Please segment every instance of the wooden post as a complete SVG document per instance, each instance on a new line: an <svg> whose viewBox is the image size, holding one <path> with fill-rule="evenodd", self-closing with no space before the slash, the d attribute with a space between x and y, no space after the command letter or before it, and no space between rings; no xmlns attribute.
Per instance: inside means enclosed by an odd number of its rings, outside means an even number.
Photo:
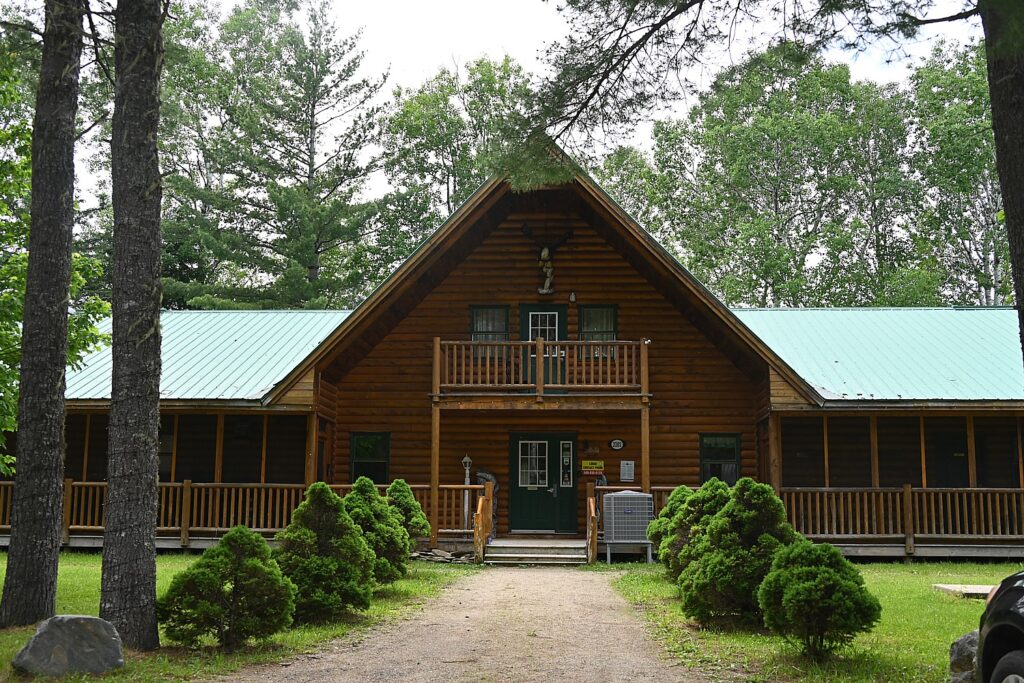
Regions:
<svg viewBox="0 0 1024 683"><path fill-rule="evenodd" d="M182 494L182 505L180 517L180 538L181 546L186 547L189 545L189 534L191 522L191 516L192 482L189 478L183 481Z"/></svg>
<svg viewBox="0 0 1024 683"><path fill-rule="evenodd" d="M977 479L976 453L975 426L973 414L966 417L967 439L967 445L969 488L975 488L978 486Z"/></svg>
<svg viewBox="0 0 1024 683"><path fill-rule="evenodd" d="M908 556L914 553L914 525L913 521L914 517L912 508L913 504L913 494L911 484L904 484L902 497L903 509L903 520L905 540L905 551Z"/></svg>
<svg viewBox="0 0 1024 683"><path fill-rule="evenodd" d="M545 341L543 337L538 337L536 341L535 376L536 398L537 402L543 402L544 386L544 357L543 359Z"/></svg>
<svg viewBox="0 0 1024 683"><path fill-rule="evenodd" d="M642 401L647 402L649 399L649 363L648 348L649 340L645 338L640 341L640 371L641 395Z"/></svg>
<svg viewBox="0 0 1024 683"><path fill-rule="evenodd" d="M267 455L269 416L264 413L262 427L261 463L260 476L260 483L266 483Z"/></svg>
<svg viewBox="0 0 1024 683"><path fill-rule="evenodd" d="M1020 488L1024 489L1024 445L1022 445L1022 438L1020 417L1016 418L1017 448L1018 471L1019 481Z"/></svg>
<svg viewBox="0 0 1024 683"><path fill-rule="evenodd" d="M781 422L779 414L772 412L769 417L769 476L770 482L778 495L781 491L782 469L781 436Z"/></svg>
<svg viewBox="0 0 1024 683"><path fill-rule="evenodd" d="M641 484L643 493L649 492L651 487L650 460L650 408L649 404L645 403L641 405Z"/></svg>
<svg viewBox="0 0 1024 683"><path fill-rule="evenodd" d="M65 544L69 543L72 512L71 506L72 504L72 489L73 479L65 478L63 484L63 524L62 543Z"/></svg>
<svg viewBox="0 0 1024 683"><path fill-rule="evenodd" d="M224 413L217 414L215 450L215 468L214 479L216 483L222 483L223 458L224 422Z"/></svg>
<svg viewBox="0 0 1024 683"><path fill-rule="evenodd" d="M430 543L431 547L436 547L438 539L439 507L439 482L440 436L440 407L435 398L431 408L431 463L430 516L431 532Z"/></svg>
<svg viewBox="0 0 1024 683"><path fill-rule="evenodd" d="M441 348L440 337L433 337L433 357L432 380L432 396L437 397L440 393Z"/></svg>
<svg viewBox="0 0 1024 683"><path fill-rule="evenodd" d="M316 464L317 418L315 413L310 413L307 417L307 430L305 468L304 480L306 487L317 481Z"/></svg>
<svg viewBox="0 0 1024 683"><path fill-rule="evenodd" d="M824 486L829 489L830 486L829 444L829 436L828 419L827 415L822 417L823 425L823 472Z"/></svg>
<svg viewBox="0 0 1024 683"><path fill-rule="evenodd" d="M89 448L91 436L91 413L87 413L85 417L85 430L83 450L82 481L88 481L88 468Z"/></svg>
<svg viewBox="0 0 1024 683"><path fill-rule="evenodd" d="M176 481L176 470L177 448L179 421L179 416L175 413L173 420L172 441L171 464L171 482Z"/></svg>
<svg viewBox="0 0 1024 683"><path fill-rule="evenodd" d="M879 453L878 442L877 417L872 415L869 419L870 445L871 471L871 475L872 487L876 488L880 487Z"/></svg>
<svg viewBox="0 0 1024 683"><path fill-rule="evenodd" d="M596 498L596 485L593 481L589 481L586 486L586 494L587 498Z"/></svg>
<svg viewBox="0 0 1024 683"><path fill-rule="evenodd" d="M919 416L919 433L920 455L921 483L922 488L927 488L927 475L926 452L926 434L924 420L924 416Z"/></svg>

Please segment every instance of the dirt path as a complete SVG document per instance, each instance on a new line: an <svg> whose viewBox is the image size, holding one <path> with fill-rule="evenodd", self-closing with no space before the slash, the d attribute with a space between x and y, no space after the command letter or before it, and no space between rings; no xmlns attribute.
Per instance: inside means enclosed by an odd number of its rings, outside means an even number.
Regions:
<svg viewBox="0 0 1024 683"><path fill-rule="evenodd" d="M410 619L368 631L356 639L344 639L331 644L316 658L300 658L283 665L260 666L230 675L231 681L268 682L385 681L636 681L691 682L707 680L698 673L671 664L658 644L649 639L636 612L609 586L614 574L563 568L492 568L464 577Z"/></svg>

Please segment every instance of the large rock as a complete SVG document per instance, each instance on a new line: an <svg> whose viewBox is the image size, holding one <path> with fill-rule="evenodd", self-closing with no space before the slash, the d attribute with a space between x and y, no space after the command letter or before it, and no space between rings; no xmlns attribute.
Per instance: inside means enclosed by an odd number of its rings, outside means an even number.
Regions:
<svg viewBox="0 0 1024 683"><path fill-rule="evenodd" d="M975 630L966 634L951 644L950 649L950 683L973 683L979 632Z"/></svg>
<svg viewBox="0 0 1024 683"><path fill-rule="evenodd" d="M121 639L115 628L108 622L97 617L74 615L59 615L43 621L38 627L35 634L15 657L11 665L17 670L35 675L62 676L73 673L101 674L124 665Z"/></svg>

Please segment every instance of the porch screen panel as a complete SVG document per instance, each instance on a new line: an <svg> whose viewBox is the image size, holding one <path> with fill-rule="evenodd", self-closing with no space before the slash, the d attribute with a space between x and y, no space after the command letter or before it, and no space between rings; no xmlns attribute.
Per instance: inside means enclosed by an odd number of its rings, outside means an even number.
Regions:
<svg viewBox="0 0 1024 683"><path fill-rule="evenodd" d="M828 421L829 431L829 463L830 487L871 487L870 422L868 417L830 417Z"/></svg>
<svg viewBox="0 0 1024 683"><path fill-rule="evenodd" d="M917 487L921 485L919 422L918 417L878 417L877 424L879 471L880 486L885 487L896 487L908 484Z"/></svg>
<svg viewBox="0 0 1024 683"><path fill-rule="evenodd" d="M932 487L967 487L969 483L969 474L966 417L930 417L924 419L925 429L927 473L927 486Z"/></svg>
<svg viewBox="0 0 1024 683"><path fill-rule="evenodd" d="M263 420L261 415L226 415L224 421L223 460L222 481L230 483L254 483L260 481L260 474L262 450L262 432Z"/></svg>
<svg viewBox="0 0 1024 683"><path fill-rule="evenodd" d="M307 418L303 415L272 415L268 417L267 438L267 483L304 483L305 479L306 426Z"/></svg>
<svg viewBox="0 0 1024 683"><path fill-rule="evenodd" d="M979 487L1004 488L1020 488L1017 452L1016 418L975 418L976 463L977 469L977 479Z"/></svg>
<svg viewBox="0 0 1024 683"><path fill-rule="evenodd" d="M64 477L76 480L81 480L83 474L82 470L85 438L85 428L86 416L81 414L71 414L66 416L65 425L65 444ZM13 441L9 435L5 435L8 443L0 448L0 453L8 453L7 444L13 446ZM9 454L14 455L13 447Z"/></svg>
<svg viewBox="0 0 1024 683"><path fill-rule="evenodd" d="M176 480L183 481L187 479L197 482L215 482L216 432L217 417L213 415L192 415L184 414L179 416L177 451Z"/></svg>
<svg viewBox="0 0 1024 683"><path fill-rule="evenodd" d="M174 417L171 415L161 415L159 427L159 443L158 447L159 467L159 480L165 482L171 481L173 453L174 447Z"/></svg>
<svg viewBox="0 0 1024 683"><path fill-rule="evenodd" d="M108 436L109 414L92 414L89 441L89 455L87 469L87 481L105 481L107 470Z"/></svg>
<svg viewBox="0 0 1024 683"><path fill-rule="evenodd" d="M388 484L389 480L390 433L382 432L358 432L351 435L351 482L362 476L369 477L375 484Z"/></svg>
<svg viewBox="0 0 1024 683"><path fill-rule="evenodd" d="M803 418L781 417L782 485L788 487L824 487L824 435L821 417Z"/></svg>

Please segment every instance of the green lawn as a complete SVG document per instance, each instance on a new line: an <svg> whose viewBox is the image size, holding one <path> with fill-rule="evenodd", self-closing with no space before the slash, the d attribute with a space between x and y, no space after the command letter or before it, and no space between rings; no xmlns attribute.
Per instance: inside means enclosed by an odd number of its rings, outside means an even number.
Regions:
<svg viewBox="0 0 1024 683"><path fill-rule="evenodd" d="M661 565L634 565L613 583L631 603L639 606L672 655L682 662L723 677L742 671L741 679L753 681L875 681L889 683L916 681L939 682L947 680L949 644L962 634L977 627L984 603L979 600L968 600L941 593L930 587L934 583L993 584L1022 567L1017 564L943 563L888 564L859 564L868 587L879 599L883 608L881 621L871 633L858 637L854 644L825 665L814 665L798 657L795 648L779 638L763 632L699 629L682 615L674 586L666 579Z"/></svg>
<svg viewBox="0 0 1024 683"><path fill-rule="evenodd" d="M425 598L432 596L461 576L476 570L474 566L441 564L417 561L411 563L408 576L392 585L379 589L370 609L343 622L326 626L303 626L286 631L267 641L231 654L224 654L211 645L195 651L170 646L148 655L128 654L125 668L109 677L130 681L152 681L185 680L196 677L227 673L247 664L285 659L294 654L313 650L317 644L395 617L421 604ZM58 581L58 614L97 614L100 579L100 553L65 552L61 557ZM13 679L13 672L8 664L34 631L31 627L0 630L0 680ZM175 574L197 559L198 555L162 555L158 555L158 594L162 594ZM6 566L6 554L0 554L0 578ZM81 680L96 680L90 676Z"/></svg>

